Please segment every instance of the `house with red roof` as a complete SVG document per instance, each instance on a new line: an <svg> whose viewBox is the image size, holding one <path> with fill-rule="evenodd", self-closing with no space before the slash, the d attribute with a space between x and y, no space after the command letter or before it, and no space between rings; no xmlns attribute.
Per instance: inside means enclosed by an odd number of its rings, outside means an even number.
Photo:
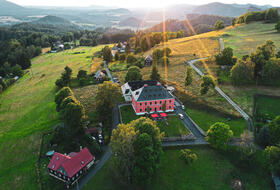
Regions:
<svg viewBox="0 0 280 190"><path fill-rule="evenodd" d="M155 81L137 81L133 82L129 82L123 85L122 88L122 92L124 97L126 101L131 102L136 115L143 115L147 113L166 112L173 112L174 110L175 103L175 99L173 95L162 85L159 82Z"/></svg>
<svg viewBox="0 0 280 190"><path fill-rule="evenodd" d="M48 166L50 176L55 177L55 178L64 182L65 182L68 187L74 183L94 164L95 158L89 151L86 147L80 151L81 152L75 153L73 152L68 155L63 154L55 152Z"/></svg>

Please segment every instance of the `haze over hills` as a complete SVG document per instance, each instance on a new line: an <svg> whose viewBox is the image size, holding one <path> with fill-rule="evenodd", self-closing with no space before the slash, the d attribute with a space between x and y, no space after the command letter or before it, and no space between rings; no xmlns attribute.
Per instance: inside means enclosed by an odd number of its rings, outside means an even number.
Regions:
<svg viewBox="0 0 280 190"><path fill-rule="evenodd" d="M251 4L244 5L236 4L211 3L203 5L196 5L182 4L169 6L164 9L164 15L163 13L163 9L130 9L100 6L78 7L45 7L47 6L39 7L25 7L17 5L6 0L0 0L0 25L11 25L23 22L33 22L46 15L51 15L63 18L78 25L82 28L89 29L94 29L100 27L112 27L120 28L124 27L128 28L143 29L160 23L165 19L173 19L184 20L187 14L198 13L198 14L223 16L236 17L249 11L253 11L264 10L273 6L267 5L262 6Z"/></svg>

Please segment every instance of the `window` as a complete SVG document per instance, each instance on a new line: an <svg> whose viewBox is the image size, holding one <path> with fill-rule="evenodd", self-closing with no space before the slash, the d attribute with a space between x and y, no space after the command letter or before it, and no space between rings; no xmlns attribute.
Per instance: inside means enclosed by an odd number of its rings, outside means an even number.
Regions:
<svg viewBox="0 0 280 190"><path fill-rule="evenodd" d="M142 106L142 103L140 103L140 106Z"/></svg>
<svg viewBox="0 0 280 190"><path fill-rule="evenodd" d="M59 177L63 177L62 176L59 172Z"/></svg>
<svg viewBox="0 0 280 190"><path fill-rule="evenodd" d="M170 103L173 101L169 100L169 104Z"/></svg>
<svg viewBox="0 0 280 190"><path fill-rule="evenodd" d="M64 179L67 177L63 176L63 180Z"/></svg>
<svg viewBox="0 0 280 190"><path fill-rule="evenodd" d="M171 109L171 106L169 106L169 109Z"/></svg>
<svg viewBox="0 0 280 190"><path fill-rule="evenodd" d="M155 108L155 111L157 111L157 108Z"/></svg>
<svg viewBox="0 0 280 190"><path fill-rule="evenodd" d="M76 177L72 177L72 180L76 179L74 178Z"/></svg>
<svg viewBox="0 0 280 190"><path fill-rule="evenodd" d="M142 109L140 109L140 112L142 112Z"/></svg>
<svg viewBox="0 0 280 190"><path fill-rule="evenodd" d="M147 111L147 108L145 108L145 111Z"/></svg>
<svg viewBox="0 0 280 190"><path fill-rule="evenodd" d="M147 105L147 102L145 102L145 105Z"/></svg>
<svg viewBox="0 0 280 190"><path fill-rule="evenodd" d="M80 175L77 173L76 176L77 177Z"/></svg>
<svg viewBox="0 0 280 190"><path fill-rule="evenodd" d="M160 110L162 110L162 107L160 107Z"/></svg>
<svg viewBox="0 0 280 190"><path fill-rule="evenodd" d="M157 104L157 101L155 101L155 104Z"/></svg>
<svg viewBox="0 0 280 190"><path fill-rule="evenodd" d="M82 170L80 170L80 174L82 174Z"/></svg>
<svg viewBox="0 0 280 190"><path fill-rule="evenodd" d="M53 173L53 170L50 170L50 173Z"/></svg>
<svg viewBox="0 0 280 190"><path fill-rule="evenodd" d="M150 102L150 105L152 105L152 102Z"/></svg>
<svg viewBox="0 0 280 190"><path fill-rule="evenodd" d="M57 172L55 170L54 174L57 175Z"/></svg>
<svg viewBox="0 0 280 190"><path fill-rule="evenodd" d="M162 101L160 101L160 104L162 104Z"/></svg>

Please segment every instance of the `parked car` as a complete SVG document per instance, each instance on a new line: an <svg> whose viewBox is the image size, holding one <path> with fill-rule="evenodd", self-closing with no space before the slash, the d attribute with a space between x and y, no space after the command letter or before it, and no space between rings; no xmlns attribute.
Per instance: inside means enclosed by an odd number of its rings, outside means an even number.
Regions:
<svg viewBox="0 0 280 190"><path fill-rule="evenodd" d="M178 115L180 119L184 119L184 118L183 114L179 113Z"/></svg>
<svg viewBox="0 0 280 190"><path fill-rule="evenodd" d="M112 78L113 82L120 84L120 82L118 78L116 77L114 77Z"/></svg>
<svg viewBox="0 0 280 190"><path fill-rule="evenodd" d="M182 109L185 110L185 106L183 105L182 104Z"/></svg>

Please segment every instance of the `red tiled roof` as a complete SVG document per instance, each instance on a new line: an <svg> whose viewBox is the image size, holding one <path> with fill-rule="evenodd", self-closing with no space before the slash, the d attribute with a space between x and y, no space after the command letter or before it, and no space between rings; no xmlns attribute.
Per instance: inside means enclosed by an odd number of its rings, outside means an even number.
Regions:
<svg viewBox="0 0 280 190"><path fill-rule="evenodd" d="M72 157L66 156L59 153L55 153L50 162L48 166L48 168L49 168L56 171L57 170L62 166L70 178L73 176L83 168L95 158L89 151L86 147ZM59 157L58 161L56 155L60 155L64 156L61 160ZM52 168L52 166L54 163L56 167Z"/></svg>
<svg viewBox="0 0 280 190"><path fill-rule="evenodd" d="M59 169L62 164L63 163L68 160L72 158L71 157L55 152L48 166L48 168L53 170L56 171Z"/></svg>

